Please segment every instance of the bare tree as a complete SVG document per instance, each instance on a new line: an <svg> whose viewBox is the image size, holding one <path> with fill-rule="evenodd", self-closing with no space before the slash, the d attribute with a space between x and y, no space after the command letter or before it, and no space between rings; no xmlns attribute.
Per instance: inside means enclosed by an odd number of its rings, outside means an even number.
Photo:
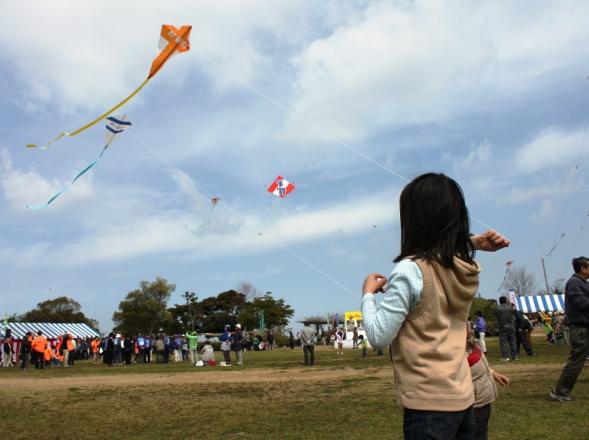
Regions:
<svg viewBox="0 0 589 440"><path fill-rule="evenodd" d="M564 288L565 280L564 278L559 278L552 282L553 283L549 286L550 288L550 292L549 290L548 294L560 294L564 292ZM542 294L547 294L546 289L543 289L539 292Z"/></svg>
<svg viewBox="0 0 589 440"><path fill-rule="evenodd" d="M529 272L525 266L516 266L510 268L505 281L502 286L507 289L514 289L517 296L533 295L536 289L536 284L537 286L535 275L531 272Z"/></svg>
<svg viewBox="0 0 589 440"><path fill-rule="evenodd" d="M241 294L245 295L246 301L252 301L261 294L256 287L250 282L245 280L239 282L235 290Z"/></svg>

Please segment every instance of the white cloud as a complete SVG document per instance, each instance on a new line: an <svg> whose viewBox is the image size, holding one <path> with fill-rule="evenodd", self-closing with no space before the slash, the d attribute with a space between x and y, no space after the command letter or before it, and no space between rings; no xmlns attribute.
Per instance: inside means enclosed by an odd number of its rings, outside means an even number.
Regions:
<svg viewBox="0 0 589 440"><path fill-rule="evenodd" d="M537 223L545 224L550 222L554 220L558 211L557 207L553 201L544 199L546 200L541 200L540 206L540 210L537 212L532 214L531 219Z"/></svg>
<svg viewBox="0 0 589 440"><path fill-rule="evenodd" d="M225 212L214 216L209 227L202 216L197 217L191 214L174 210L159 212L129 212L129 221L105 222L96 219L85 226L87 230L77 241L60 247L42 246L35 257L52 264L63 265L81 265L104 261L121 261L148 255L183 254L195 259L240 254L255 254L279 247L285 247L313 240L320 240L337 233L358 234L371 232L373 223L384 225L395 221L395 207L393 203L383 206L382 202L393 191L389 191L313 210L279 215L273 214L271 222L265 215L247 213ZM22 264L29 264L31 259L17 259Z"/></svg>
<svg viewBox="0 0 589 440"><path fill-rule="evenodd" d="M167 76L166 81L157 81L159 88L177 89L189 70L196 68L207 72L214 83L222 87L228 87L227 77L203 60L209 60L222 65L228 71L236 73L245 81L253 81L271 74L270 57L264 53L259 36L266 32L269 37L299 40L304 37L295 25L302 15L310 13L296 1L267 2L260 0L251 0L237 3L217 0L195 2L189 1L177 1L150 7L140 0L132 0L121 3L113 0L78 3L58 0L51 2L38 1L5 4L0 19L0 55L7 60L22 91L21 107L32 111L43 108L51 112L59 110L71 113L103 110L117 100L122 98L143 81L156 54L160 28L163 23L192 25L191 50L172 60L157 76ZM260 10L264 11L264 20L259 19ZM81 115L80 122L87 116Z"/></svg>
<svg viewBox="0 0 589 440"><path fill-rule="evenodd" d="M491 144L487 139L482 142L477 144L471 144L470 148L466 153L459 155L453 154L453 152L449 152L444 155L444 159L452 163L455 170L469 172L478 172L489 167L489 160L491 157L493 148Z"/></svg>
<svg viewBox="0 0 589 440"><path fill-rule="evenodd" d="M323 130L350 141L360 139L376 129L445 121L449 118L489 105L489 98L512 97L514 88L521 94L531 90L542 90L546 85L537 79L542 74L569 66L579 59L578 49L587 54L587 46L578 43L589 39L589 30L584 19L589 12L589 4L569 2L568 8L561 4L514 4L430 1L416 1L405 7L388 2L374 2L346 25L338 27L327 37L313 41L304 52L293 58L293 64L298 73L293 107L297 113ZM292 132L309 131L305 125L293 119ZM322 137L310 132L309 137Z"/></svg>
<svg viewBox="0 0 589 440"><path fill-rule="evenodd" d="M553 169L564 164L571 164L578 158L582 148L584 137L584 130L566 131L554 127L545 129L541 132L531 141L525 145L516 152L515 160L516 164L520 171L525 172L535 172L547 169Z"/></svg>

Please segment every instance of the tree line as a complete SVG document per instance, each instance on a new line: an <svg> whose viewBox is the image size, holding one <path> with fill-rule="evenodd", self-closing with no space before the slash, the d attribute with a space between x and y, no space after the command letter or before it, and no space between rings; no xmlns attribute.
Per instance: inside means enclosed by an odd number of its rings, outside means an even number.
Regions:
<svg viewBox="0 0 589 440"><path fill-rule="evenodd" d="M243 282L236 288L200 300L195 292L185 292L182 296L184 303L171 305L168 304L176 286L163 278L157 277L154 282L141 281L138 288L128 293L113 314L114 331L126 334L154 334L162 330L169 334L181 334L189 330L214 333L223 331L224 325L234 325L239 323L249 329L259 328L259 324L279 331L283 329L294 314L294 309L281 298L276 299L270 291L262 294L249 282ZM87 317L81 310L80 304L72 298L62 296L57 298L37 303L37 307L21 315L11 315L10 321L23 322L85 323L98 330L98 322L94 319Z"/></svg>

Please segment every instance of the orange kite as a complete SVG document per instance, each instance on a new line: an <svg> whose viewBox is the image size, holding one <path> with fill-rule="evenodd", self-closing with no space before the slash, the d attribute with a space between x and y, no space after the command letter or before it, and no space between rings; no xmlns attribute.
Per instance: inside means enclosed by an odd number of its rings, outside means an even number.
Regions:
<svg viewBox="0 0 589 440"><path fill-rule="evenodd" d="M188 25L183 25L179 29L172 25L166 25L162 25L160 42L159 47L161 51L153 61L148 75L144 82L128 96L120 102L98 117L87 124L71 132L63 131L51 141L39 149L45 149L53 143L59 140L65 136L72 137L84 131L110 115L131 100L157 73L164 65L171 56L177 53L187 52L190 48L189 38L192 26ZM27 144L27 147L34 148L38 146L37 144Z"/></svg>

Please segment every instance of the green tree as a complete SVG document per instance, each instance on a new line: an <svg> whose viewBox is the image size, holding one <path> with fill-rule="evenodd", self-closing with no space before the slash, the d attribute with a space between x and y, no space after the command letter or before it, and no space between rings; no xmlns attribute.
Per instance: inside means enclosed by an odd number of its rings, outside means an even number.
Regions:
<svg viewBox="0 0 589 440"><path fill-rule="evenodd" d="M202 314L196 319L200 319L202 323L202 330L206 332L218 332L222 330L225 325L233 325L238 324L241 312L246 303L245 295L234 290L229 290L219 294L215 297L205 298L200 304L199 310Z"/></svg>
<svg viewBox="0 0 589 440"><path fill-rule="evenodd" d="M135 334L140 332L149 335L153 334L164 324L172 318L167 310L167 303L176 286L170 283L165 279L157 277L155 281L151 283L143 280L140 284L140 289L129 292L124 300L120 302L118 311L114 312L113 317L113 321L115 324L115 330L128 334Z"/></svg>
<svg viewBox="0 0 589 440"><path fill-rule="evenodd" d="M38 303L36 308L29 311L19 316L17 321L24 322L42 322L65 323L84 323L96 329L98 328L98 321L87 317L81 310L81 305L72 298L63 296L48 300Z"/></svg>
<svg viewBox="0 0 589 440"><path fill-rule="evenodd" d="M256 297L245 305L239 319L249 329L258 328L258 312L262 311L264 315L265 324L267 328L282 330L287 325L289 320L294 314L294 309L286 303L284 299L275 299L271 292L267 292L264 296Z"/></svg>

